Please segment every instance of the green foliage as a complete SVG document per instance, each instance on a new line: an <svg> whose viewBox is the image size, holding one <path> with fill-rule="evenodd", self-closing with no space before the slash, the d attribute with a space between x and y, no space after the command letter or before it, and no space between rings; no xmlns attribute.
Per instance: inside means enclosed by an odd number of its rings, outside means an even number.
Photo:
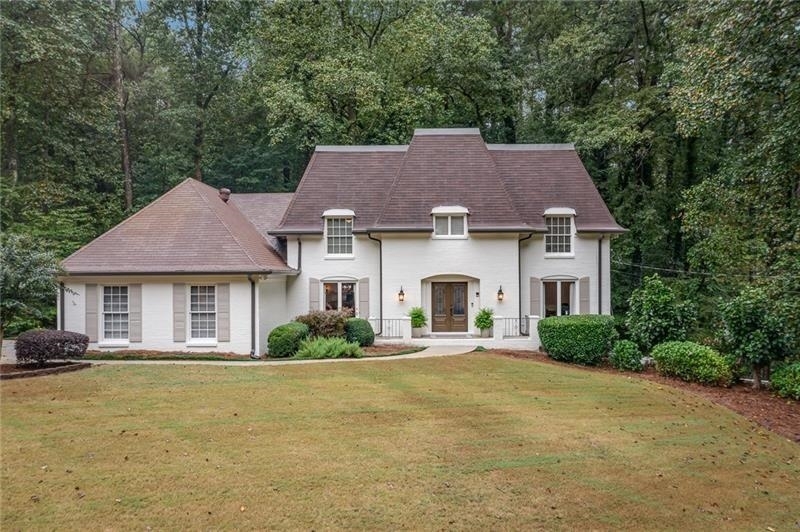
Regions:
<svg viewBox="0 0 800 532"><path fill-rule="evenodd" d="M728 362L718 353L709 347L692 342L684 341L671 341L656 345L652 351L652 356L655 361L658 373L665 376L676 377L687 382L697 382L705 385L728 386L732 383L732 373Z"/></svg>
<svg viewBox="0 0 800 532"><path fill-rule="evenodd" d="M279 358L294 356L300 348L301 344L309 335L309 328L306 324L297 322L291 322L289 323L275 327L270 333L268 339L268 354L272 357L281 357Z"/></svg>
<svg viewBox="0 0 800 532"><path fill-rule="evenodd" d="M777 366L772 372L770 376L770 388L781 397L790 398L800 401L800 362L794 362Z"/></svg>
<svg viewBox="0 0 800 532"><path fill-rule="evenodd" d="M656 274L645 279L643 286L635 290L631 297L626 322L630 337L634 341L646 352L655 345L666 341L686 339L689 329L694 322L695 314L691 304L687 302L679 302L673 292Z"/></svg>
<svg viewBox="0 0 800 532"><path fill-rule="evenodd" d="M20 334L15 343L15 354L19 363L37 363L42 367L47 360L57 359L80 358L85 354L89 341L88 336L74 332L40 329L34 329Z"/></svg>
<svg viewBox="0 0 800 532"><path fill-rule="evenodd" d="M408 315L411 319L411 324L412 328L420 328L426 326L427 322L427 318L424 311L421 307L413 307L409 310Z"/></svg>
<svg viewBox="0 0 800 532"><path fill-rule="evenodd" d="M772 361L781 360L792 354L791 332L784 321L785 311L780 301L769 297L764 289L749 287L742 290L738 296L720 305L724 328L722 332L725 345L735 357L752 368L755 377L760 368L769 366Z"/></svg>
<svg viewBox="0 0 800 532"><path fill-rule="evenodd" d="M317 337L303 340L295 357L305 359L346 358L359 358L364 355L358 343L353 342L349 342L343 338L335 337L323 338L325 337Z"/></svg>
<svg viewBox="0 0 800 532"><path fill-rule="evenodd" d="M480 309L476 314L474 320L474 324L478 329L482 330L487 330L493 327L493 317L494 313L493 309L484 307Z"/></svg>
<svg viewBox="0 0 800 532"><path fill-rule="evenodd" d="M327 310L325 311L312 311L307 314L295 317L295 321L306 324L310 331L310 335L314 337L344 337L347 320L353 315L349 311Z"/></svg>
<svg viewBox="0 0 800 532"><path fill-rule="evenodd" d="M348 342L356 343L362 347L367 347L373 345L375 336L374 332L368 320L360 318L349 318L346 322L345 330L346 328L345 337Z"/></svg>
<svg viewBox="0 0 800 532"><path fill-rule="evenodd" d="M633 371L638 372L643 369L641 360L642 354L635 342L627 340L620 340L615 343L613 348L609 357L609 361L613 367L625 371Z"/></svg>
<svg viewBox="0 0 800 532"><path fill-rule="evenodd" d="M572 315L570 316L557 316L545 318L539 321L538 328L539 337L545 350L550 357L556 360L584 365L596 365L610 350L617 337L613 317L605 315Z"/></svg>

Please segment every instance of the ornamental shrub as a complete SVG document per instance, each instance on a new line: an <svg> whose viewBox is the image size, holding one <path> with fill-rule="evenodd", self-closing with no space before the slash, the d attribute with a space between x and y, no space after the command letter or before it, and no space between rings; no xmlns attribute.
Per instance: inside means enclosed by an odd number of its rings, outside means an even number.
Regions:
<svg viewBox="0 0 800 532"><path fill-rule="evenodd" d="M345 337L345 328L347 320L353 316L350 311L327 310L325 311L312 311L307 314L295 317L295 321L306 324L309 328L311 336L328 338L335 337Z"/></svg>
<svg viewBox="0 0 800 532"><path fill-rule="evenodd" d="M482 330L487 330L492 328L494 323L493 316L494 312L493 309L484 307L479 310L475 316L474 320L474 324L478 329Z"/></svg>
<svg viewBox="0 0 800 532"><path fill-rule="evenodd" d="M688 341L673 341L660 344L653 348L652 353L658 373L667 376L676 377L689 382L696 382L706 385L729 386L732 382L732 373L728 361L712 348Z"/></svg>
<svg viewBox="0 0 800 532"><path fill-rule="evenodd" d="M605 315L572 315L543 318L538 325L539 337L545 350L550 357L556 360L585 365L595 365L608 353L617 337L613 317Z"/></svg>
<svg viewBox="0 0 800 532"><path fill-rule="evenodd" d="M21 333L17 338L15 345L16 357L19 363L37 363L42 367L47 360L55 359L78 358L84 355L88 347L89 339L86 335L74 332L40 329L36 329Z"/></svg>
<svg viewBox="0 0 800 532"><path fill-rule="evenodd" d="M635 342L628 340L621 340L615 343L610 355L609 360L612 366L623 371L633 371L638 372L643 369L641 360L642 354Z"/></svg>
<svg viewBox="0 0 800 532"><path fill-rule="evenodd" d="M302 342L308 337L310 332L308 326L302 323L296 322L291 322L286 324L275 327L270 333L268 339L268 352L271 357L289 357L295 355L299 349Z"/></svg>
<svg viewBox="0 0 800 532"><path fill-rule="evenodd" d="M408 315L411 319L411 324L412 328L419 328L424 327L427 323L427 319L423 309L420 307L412 307L409 311Z"/></svg>
<svg viewBox="0 0 800 532"><path fill-rule="evenodd" d="M375 337L374 331L368 320L360 318L349 318L346 322L346 338L348 342L356 343L362 347L367 347L373 345Z"/></svg>
<svg viewBox="0 0 800 532"><path fill-rule="evenodd" d="M318 337L304 340L296 354L297 358L308 359L341 358L359 358L363 356L363 352L357 343L349 342L342 338L331 338Z"/></svg>
<svg viewBox="0 0 800 532"><path fill-rule="evenodd" d="M788 364L783 364L776 367L772 372L770 378L770 388L782 397L800 400L800 361Z"/></svg>
<svg viewBox="0 0 800 532"><path fill-rule="evenodd" d="M653 346L668 341L681 341L686 339L689 330L694 323L696 318L694 307L687 302L679 302L671 288L664 284L658 274L645 278L643 285L632 293L629 302L626 324L630 339L637 343L644 352L649 352Z"/></svg>

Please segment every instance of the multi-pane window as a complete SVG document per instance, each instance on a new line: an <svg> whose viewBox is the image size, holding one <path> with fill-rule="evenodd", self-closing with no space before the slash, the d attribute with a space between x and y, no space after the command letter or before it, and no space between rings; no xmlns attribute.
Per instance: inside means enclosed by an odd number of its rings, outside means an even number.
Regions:
<svg viewBox="0 0 800 532"><path fill-rule="evenodd" d="M325 310L346 310L355 311L355 283L351 282L325 282L323 287L324 289L324 298Z"/></svg>
<svg viewBox="0 0 800 532"><path fill-rule="evenodd" d="M103 338L107 340L127 340L129 336L129 315L128 286L105 286L103 289Z"/></svg>
<svg viewBox="0 0 800 532"><path fill-rule="evenodd" d="M567 254L572 253L572 224L571 217L567 216L554 216L546 218L547 231L545 235L545 252L549 254Z"/></svg>
<svg viewBox="0 0 800 532"><path fill-rule="evenodd" d="M435 236L465 236L465 215L440 216L438 215L434 217L434 232Z"/></svg>
<svg viewBox="0 0 800 532"><path fill-rule="evenodd" d="M211 339L216 338L216 311L215 286L211 285L201 285L197 286L191 286L190 291L191 339Z"/></svg>
<svg viewBox="0 0 800 532"><path fill-rule="evenodd" d="M352 218L328 218L326 222L327 226L327 253L330 255L349 255L353 253L352 223Z"/></svg>
<svg viewBox="0 0 800 532"><path fill-rule="evenodd" d="M573 304L572 305L575 289L575 282L571 281L543 281L544 291L544 317L557 316L565 316L572 314Z"/></svg>

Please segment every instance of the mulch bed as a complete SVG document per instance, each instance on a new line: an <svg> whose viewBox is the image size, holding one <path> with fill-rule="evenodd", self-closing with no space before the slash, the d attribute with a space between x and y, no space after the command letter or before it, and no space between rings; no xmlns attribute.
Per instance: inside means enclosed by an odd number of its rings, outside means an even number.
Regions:
<svg viewBox="0 0 800 532"><path fill-rule="evenodd" d="M754 422L792 441L800 443L800 402L779 397L766 389L755 390L748 384L736 384L730 388L708 387L658 375L651 367L641 373L622 373L610 367L586 367L554 361L543 353L530 351L493 350L494 353L514 358L534 360L539 362L581 369L587 371L613 373L650 380L660 384L682 389L701 396L715 403L726 407Z"/></svg>
<svg viewBox="0 0 800 532"><path fill-rule="evenodd" d="M0 379L4 380L11 379L32 377L56 374L81 370L92 366L90 363L60 362L46 362L43 368L36 364L26 364L22 365L12 364L0 364Z"/></svg>

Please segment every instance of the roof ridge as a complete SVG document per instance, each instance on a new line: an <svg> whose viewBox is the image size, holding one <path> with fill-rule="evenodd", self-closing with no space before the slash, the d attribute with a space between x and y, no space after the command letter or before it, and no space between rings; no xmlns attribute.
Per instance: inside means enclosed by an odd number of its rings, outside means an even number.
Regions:
<svg viewBox="0 0 800 532"><path fill-rule="evenodd" d="M208 206L215 216L226 229L239 247L256 267L261 267L257 260L255 260L246 247L242 243L235 233L231 228L219 214L215 208L211 204L203 193L195 188L195 190L198 194ZM243 215L235 205L231 205L236 212L240 214L247 224L251 225L256 232L260 235L256 228L252 224L247 217ZM190 183L194 186L195 183L199 184L216 191L214 188L199 181L192 179L194 183ZM226 201L224 205L228 205Z"/></svg>
<svg viewBox="0 0 800 532"><path fill-rule="evenodd" d="M180 187L195 180L191 177L187 177L180 183L176 185L166 192L159 196L149 203L131 215L126 217L114 226L85 244L62 260L63 263L68 260L99 240L103 240L108 238L113 233L128 222L155 205L168 195L172 193Z"/></svg>

